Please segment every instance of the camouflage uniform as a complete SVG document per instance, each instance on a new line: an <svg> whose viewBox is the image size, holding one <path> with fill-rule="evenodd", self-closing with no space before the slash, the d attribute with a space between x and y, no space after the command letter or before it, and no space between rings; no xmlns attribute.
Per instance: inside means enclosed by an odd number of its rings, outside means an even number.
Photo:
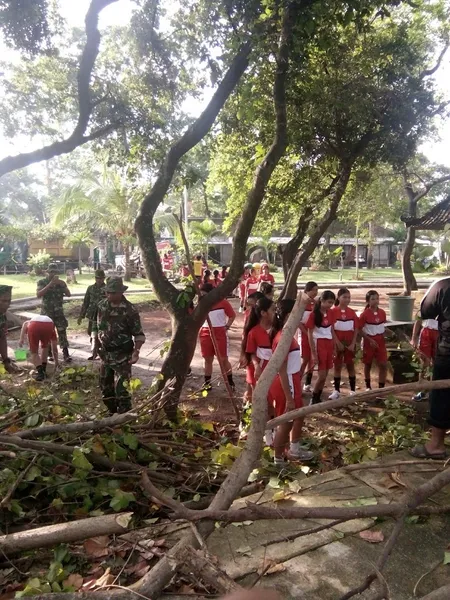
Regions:
<svg viewBox="0 0 450 600"><path fill-rule="evenodd" d="M134 347L133 337L135 342L144 342L145 338L138 310L123 296L119 306L112 306L108 300L104 300L99 303L93 325L93 334L98 340L98 353L101 359L100 380L100 386L102 390L103 400L110 412L125 412L131 409L131 397L125 383L131 379L131 360ZM118 292L118 289L111 289L119 284L126 290L126 286L123 286L121 278L110 278L106 286L106 291Z"/></svg>
<svg viewBox="0 0 450 600"><path fill-rule="evenodd" d="M49 316L53 321L57 330L60 348L64 349L69 347L69 343L67 337L67 332L68 322L64 314L63 305L64 293L66 286L62 281L61 283L48 290L42 298L41 314ZM46 287L51 281L50 276L37 282L37 291L39 291ZM49 271L52 266L53 265L49 265Z"/></svg>
<svg viewBox="0 0 450 600"><path fill-rule="evenodd" d="M83 302L80 313L80 318L86 318L89 320L87 332L91 336L93 321L96 314L97 308L100 302L105 299L106 295L105 288L106 288L105 283L99 285L95 284L88 286ZM103 270L97 270L95 273L96 278L100 277L104 279L105 275Z"/></svg>

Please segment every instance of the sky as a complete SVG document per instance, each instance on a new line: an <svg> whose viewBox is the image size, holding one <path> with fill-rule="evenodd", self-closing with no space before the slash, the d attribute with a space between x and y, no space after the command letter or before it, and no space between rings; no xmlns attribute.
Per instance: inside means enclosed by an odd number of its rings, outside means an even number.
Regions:
<svg viewBox="0 0 450 600"><path fill-rule="evenodd" d="M423 144L420 149L431 161L450 167L450 119L439 123L437 129L438 130L436 139L430 140ZM100 29L114 25L122 25L130 19L133 7L133 0L120 0L101 11L99 25ZM68 24L75 27L84 27L84 18L91 0L60 0L61 11ZM0 133L0 159L7 155L27 151L39 146L40 142L36 138L30 145L30 140L22 137L12 141L4 139ZM435 76L439 90L450 99L450 50ZM204 93L203 101L195 100L188 100L182 108L192 116L198 116L204 108L213 92L207 89ZM8 51L1 45L2 59L8 59Z"/></svg>

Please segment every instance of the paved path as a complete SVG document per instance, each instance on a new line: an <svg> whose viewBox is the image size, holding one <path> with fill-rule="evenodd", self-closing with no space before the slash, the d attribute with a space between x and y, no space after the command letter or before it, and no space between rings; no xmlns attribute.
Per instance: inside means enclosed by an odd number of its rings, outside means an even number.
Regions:
<svg viewBox="0 0 450 600"><path fill-rule="evenodd" d="M314 527L325 520L296 519L292 520L255 521L246 526L218 528L208 540L208 548L219 558L220 564L232 578L238 578L244 586L251 586L258 577L257 573L268 559L279 566L280 572L263 577L260 584L267 587L276 587L286 599L319 600L338 600L345 592L361 583L371 571L386 542L371 544L360 537L359 532L369 529L382 531L386 540L393 526L392 519L377 523L372 519L360 519L348 522L317 533L284 541L274 541L285 535L293 536L297 532ZM436 474L436 464L429 462L404 466L394 466L400 460L413 460L405 451L379 461L384 466L380 469L362 470L349 473L342 469L308 478L299 478L300 492L290 494L287 500L275 503L270 501L278 490L268 487L265 492L236 502L236 506L251 502L276 506L340 506L389 503L401 497L407 489L416 487ZM392 600L411 600L414 587L421 576L432 570L420 583L418 597L442 585L450 583L450 571L443 565L444 553L450 540L450 520L445 516L432 516L422 523L407 524L392 555L385 573ZM448 504L450 500L450 486L433 497L432 504ZM369 593L357 598L370 598ZM397 483L391 477L392 472Z"/></svg>

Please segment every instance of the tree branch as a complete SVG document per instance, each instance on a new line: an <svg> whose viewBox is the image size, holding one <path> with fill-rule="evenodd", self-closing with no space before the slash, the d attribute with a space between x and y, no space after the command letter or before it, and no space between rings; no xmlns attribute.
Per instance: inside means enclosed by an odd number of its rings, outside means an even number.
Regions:
<svg viewBox="0 0 450 600"><path fill-rule="evenodd" d="M443 183L450 181L450 174L443 176L425 184L425 189L420 192L416 193L414 197L414 200L416 203L428 194L432 188Z"/></svg>
<svg viewBox="0 0 450 600"><path fill-rule="evenodd" d="M433 75L440 67L443 59L449 47L450 43L448 40L447 40L439 55L436 63L432 68L428 69L426 69L421 73L420 78L424 78Z"/></svg>
<svg viewBox="0 0 450 600"><path fill-rule="evenodd" d="M116 124L111 124L86 135L85 133L89 123L94 105L91 103L90 82L95 62L98 55L101 37L98 28L99 13L106 7L119 0L92 0L85 18L86 42L81 56L77 78L78 84L78 107L79 111L77 123L71 135L66 140L55 142L35 151L22 153L18 155L6 157L0 161L0 177L10 172L27 166L31 164L73 151L76 148L88 142L101 137L116 127Z"/></svg>

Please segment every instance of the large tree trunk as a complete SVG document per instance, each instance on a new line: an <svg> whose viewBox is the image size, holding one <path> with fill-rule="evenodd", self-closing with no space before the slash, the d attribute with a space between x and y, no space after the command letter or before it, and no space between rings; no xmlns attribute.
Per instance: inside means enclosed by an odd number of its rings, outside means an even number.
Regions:
<svg viewBox="0 0 450 600"><path fill-rule="evenodd" d="M374 244L373 227L373 223L371 220L368 225L369 233L367 251L367 261L366 265L368 269L373 269L374 267L374 258L373 254Z"/></svg>
<svg viewBox="0 0 450 600"><path fill-rule="evenodd" d="M418 288L416 279L412 269L411 259L414 247L416 235L415 230L410 227L408 229L407 235L402 254L402 268L403 274L404 290L407 295L410 295L412 290L417 290Z"/></svg>
<svg viewBox="0 0 450 600"><path fill-rule="evenodd" d="M340 202L346 190L351 173L352 168L352 164L342 161L341 169L338 177L336 181L330 189L332 189L329 210L325 215L315 226L308 240L303 246L302 251L298 251L288 273L284 287L281 293L281 298L290 298L295 299L297 292L297 279L301 271L316 248L321 238L331 224L336 218ZM311 204L316 207L316 201ZM323 202L322 194L320 196Z"/></svg>
<svg viewBox="0 0 450 600"><path fill-rule="evenodd" d="M82 266L81 247L81 243L78 247L78 262L79 274L82 275Z"/></svg>

